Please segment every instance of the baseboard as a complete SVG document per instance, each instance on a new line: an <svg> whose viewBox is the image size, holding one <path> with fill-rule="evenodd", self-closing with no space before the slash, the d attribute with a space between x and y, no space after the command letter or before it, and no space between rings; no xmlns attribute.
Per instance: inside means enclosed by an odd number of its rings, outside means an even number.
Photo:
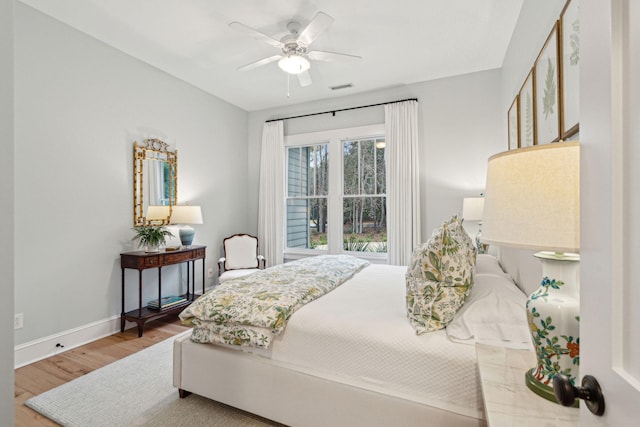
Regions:
<svg viewBox="0 0 640 427"><path fill-rule="evenodd" d="M88 343L105 337L120 332L120 315L116 315L109 318L90 323L85 325L18 345L14 347L14 368L18 368L38 361L48 357L56 355ZM125 325L125 329L136 327L135 323L127 321ZM205 292L210 290L213 286L205 287Z"/></svg>
<svg viewBox="0 0 640 427"><path fill-rule="evenodd" d="M46 337L15 346L14 353L14 368L18 368L77 347L107 336L111 335L120 331L120 314L110 318L98 321ZM135 326L135 324L129 324L129 326Z"/></svg>

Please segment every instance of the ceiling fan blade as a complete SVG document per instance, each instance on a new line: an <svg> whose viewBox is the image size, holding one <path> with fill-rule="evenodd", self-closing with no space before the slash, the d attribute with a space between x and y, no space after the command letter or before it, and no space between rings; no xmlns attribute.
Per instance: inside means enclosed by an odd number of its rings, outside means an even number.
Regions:
<svg viewBox="0 0 640 427"><path fill-rule="evenodd" d="M344 54L324 51L310 51L307 55L311 60L329 61L345 59L354 60L361 60L362 57L355 55Z"/></svg>
<svg viewBox="0 0 640 427"><path fill-rule="evenodd" d="M273 62L282 58L282 55L273 55L275 56L268 57L251 63L240 67L239 66L238 71L247 71L267 64Z"/></svg>
<svg viewBox="0 0 640 427"><path fill-rule="evenodd" d="M311 85L312 83L311 77L308 71L309 70L302 72L297 74L298 80L301 87L305 87Z"/></svg>
<svg viewBox="0 0 640 427"><path fill-rule="evenodd" d="M334 22L334 19L330 16L322 12L318 12L304 30L302 30L298 37L297 41L303 44L303 45L308 46L323 32Z"/></svg>
<svg viewBox="0 0 640 427"><path fill-rule="evenodd" d="M257 40L262 41L274 47L279 48L283 48L284 46L280 41L276 40L269 36L251 28L241 23L237 22L231 22L228 26L232 28L241 31Z"/></svg>

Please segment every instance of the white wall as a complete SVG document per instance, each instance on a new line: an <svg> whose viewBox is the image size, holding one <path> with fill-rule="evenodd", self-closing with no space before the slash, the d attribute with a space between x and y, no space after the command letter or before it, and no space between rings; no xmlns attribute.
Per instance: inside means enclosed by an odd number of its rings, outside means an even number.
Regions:
<svg viewBox="0 0 640 427"><path fill-rule="evenodd" d="M14 165L13 160L14 144L13 83L14 79L13 70L13 0L0 0L0 153L0 201L0 233L3 237L0 251L0 340L3 344L0 348L0 426L12 426L14 422L14 394L13 345L12 347L14 332L13 328L14 304L14 254L13 250L14 234L13 228L14 224Z"/></svg>
<svg viewBox="0 0 640 427"><path fill-rule="evenodd" d="M463 197L479 195L484 189L486 170L486 159L497 152L504 151L507 147L499 125L502 112L500 108L500 70L493 70L398 87L334 99L253 112L249 116L249 153L250 188L254 192L249 199L251 215L250 222L257 229L257 195L262 127L265 120L410 98L419 98L419 115L421 184L422 236L425 241L431 234L432 230L453 214L461 212ZM335 117L330 114L285 121L285 135L373 124L384 123L384 107L369 108L336 113Z"/></svg>
<svg viewBox="0 0 640 427"><path fill-rule="evenodd" d="M196 243L208 245L207 266L216 268L222 237L248 228L247 131L247 113L67 26L21 3L17 3L15 26L15 192L16 196L15 247L15 309L24 314L24 329L16 331L16 344L24 343L121 314L119 252L132 250L133 196L132 146L134 140L150 137L162 138L178 149L178 201L201 205L205 224L196 226ZM128 271L127 310L137 306L137 271ZM154 295L156 272L145 272L147 283L144 300ZM179 268L163 268L163 277L178 277Z"/></svg>

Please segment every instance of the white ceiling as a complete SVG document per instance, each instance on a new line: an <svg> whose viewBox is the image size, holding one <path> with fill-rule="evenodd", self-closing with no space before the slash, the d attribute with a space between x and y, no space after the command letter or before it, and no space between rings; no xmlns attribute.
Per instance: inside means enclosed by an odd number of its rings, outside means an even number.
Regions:
<svg viewBox="0 0 640 427"><path fill-rule="evenodd" d="M85 33L245 110L250 111L351 94L501 67L523 0L182 0L20 0L25 3ZM312 62L310 72L314 84L302 88L294 76L290 82L290 96L287 98L287 75L279 69L276 62L245 72L236 71L239 66L279 53L277 49L229 27L229 23L237 21L277 39L287 34L286 24L294 18L304 27L319 10L335 18L334 23L312 43L312 49L352 54L363 57L362 62ZM329 87L352 83L352 88L333 91Z"/></svg>

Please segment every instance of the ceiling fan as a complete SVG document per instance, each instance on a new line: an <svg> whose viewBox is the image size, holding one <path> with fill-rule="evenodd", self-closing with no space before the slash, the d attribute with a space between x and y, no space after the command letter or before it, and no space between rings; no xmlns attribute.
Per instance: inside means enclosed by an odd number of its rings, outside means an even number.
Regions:
<svg viewBox="0 0 640 427"><path fill-rule="evenodd" d="M243 32L254 38L281 50L280 54L261 59L238 68L239 71L246 71L277 61L280 68L287 73L297 75L301 86L309 86L312 82L309 73L310 64L309 60L332 61L338 59L345 59L360 60L360 56L308 49L315 39L332 24L334 20L331 16L319 11L303 30L299 22L291 21L286 25L290 33L278 40L238 22L233 22L228 25L232 28Z"/></svg>

